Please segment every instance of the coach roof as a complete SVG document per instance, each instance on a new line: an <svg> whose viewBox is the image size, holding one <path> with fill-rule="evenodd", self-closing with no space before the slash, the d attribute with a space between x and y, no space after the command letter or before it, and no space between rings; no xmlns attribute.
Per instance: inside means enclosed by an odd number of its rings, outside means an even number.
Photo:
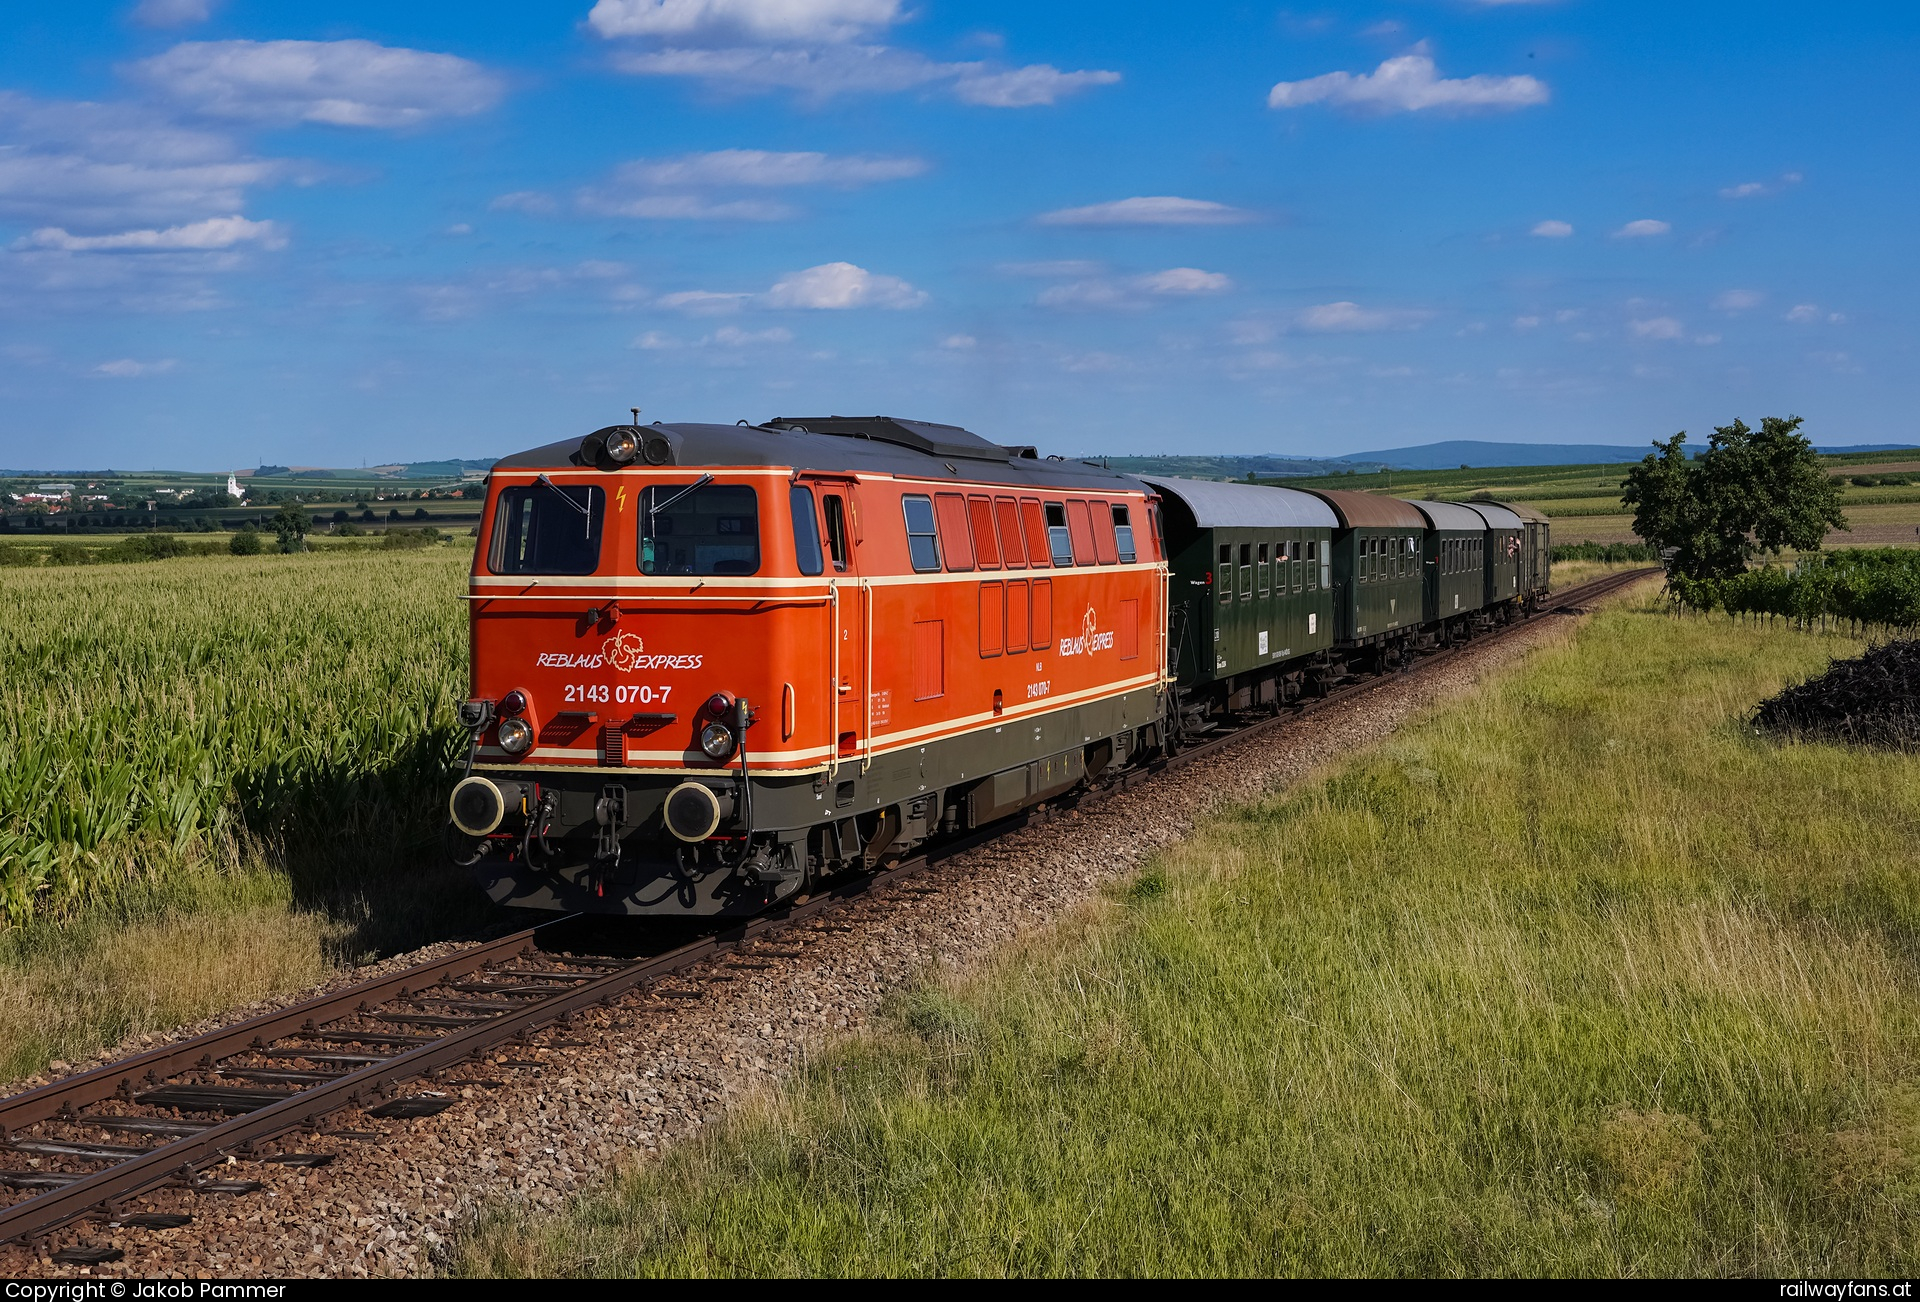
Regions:
<svg viewBox="0 0 1920 1302"><path fill-rule="evenodd" d="M1285 488L1140 475L1141 480L1188 507L1199 528L1238 527L1269 528L1336 528L1340 526L1332 510L1323 502L1309 494Z"/></svg>
<svg viewBox="0 0 1920 1302"><path fill-rule="evenodd" d="M1484 532L1486 525L1481 516L1459 504L1427 501L1414 501L1413 505L1425 515L1435 530Z"/></svg>
<svg viewBox="0 0 1920 1302"><path fill-rule="evenodd" d="M1002 447L958 427L889 418L834 418L783 418L760 426L686 423L644 425L639 432L644 439L663 436L672 450L669 463L657 466L639 462L606 473L617 474L695 467L789 467L803 471L884 474L918 478L1008 484L1036 489L1119 492L1143 492L1133 477L1086 462L1037 457L1032 447ZM496 463L494 469L561 469L581 466L579 437L512 454Z"/></svg>
<svg viewBox="0 0 1920 1302"><path fill-rule="evenodd" d="M1550 524L1550 518L1529 504L1509 502L1495 503L1504 506L1526 523L1537 524Z"/></svg>
<svg viewBox="0 0 1920 1302"><path fill-rule="evenodd" d="M1391 528L1405 527L1424 530L1427 526L1425 517L1408 502L1371 493L1340 490L1305 490L1324 500L1331 505L1340 518L1340 527Z"/></svg>
<svg viewBox="0 0 1920 1302"><path fill-rule="evenodd" d="M1523 527L1521 518L1507 507L1484 501L1462 503L1486 520L1486 528L1501 530L1519 530Z"/></svg>

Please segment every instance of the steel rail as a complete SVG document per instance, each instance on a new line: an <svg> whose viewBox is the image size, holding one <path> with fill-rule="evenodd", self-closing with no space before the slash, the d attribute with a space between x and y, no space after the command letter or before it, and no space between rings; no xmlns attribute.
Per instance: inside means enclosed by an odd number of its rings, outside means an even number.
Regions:
<svg viewBox="0 0 1920 1302"><path fill-rule="evenodd" d="M196 1170L342 1110L371 1105L405 1081L427 1077L578 1014L879 890L1016 830L1050 821L1066 811L1095 807L1126 789L1402 679L1409 674L1379 674L1121 774L1100 786L998 821L901 861L665 953L638 960L397 1053L37 1195L0 1210L0 1243L31 1237L93 1212L115 1218L123 1201L178 1179L191 1182ZM86 1125L76 1108L124 1097L186 1071L210 1068L224 1057L267 1050L275 1040L317 1033L325 1024L532 952L543 935L581 915L567 915L407 969L1 1099L0 1140L21 1128L56 1118ZM1608 574L1553 595L1538 613L1417 661L1408 673L1413 675L1525 627L1541 615L1566 613L1659 571L1648 569ZM593 962L554 954L555 962Z"/></svg>

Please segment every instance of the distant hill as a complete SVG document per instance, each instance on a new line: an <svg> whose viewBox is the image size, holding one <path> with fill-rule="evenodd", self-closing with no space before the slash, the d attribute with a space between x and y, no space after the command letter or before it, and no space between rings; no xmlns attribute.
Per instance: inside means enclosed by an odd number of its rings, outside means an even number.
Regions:
<svg viewBox="0 0 1920 1302"><path fill-rule="evenodd" d="M1084 458L1126 473L1209 479L1244 479L1250 474L1263 478L1319 476L1352 470L1371 471L1380 469L1383 463L1362 458L1302 458L1268 455L1257 456L1161 455L1157 456L1117 456Z"/></svg>
<svg viewBox="0 0 1920 1302"><path fill-rule="evenodd" d="M289 477L303 479L432 479L436 480L461 478L464 474L488 471L495 462L495 458L462 460L456 459L411 463L394 463L360 469L311 467L262 466L251 472L240 472L243 477L260 478Z"/></svg>
<svg viewBox="0 0 1920 1302"><path fill-rule="evenodd" d="M1367 463L1385 465L1393 469L1430 470L1562 465L1611 464L1639 461L1651 451L1651 446L1570 444L1505 443L1457 440L1397 449L1357 453L1346 459L1355 465ZM1890 451L1915 447L1911 444L1872 444L1817 448L1821 453L1836 454ZM1706 446L1704 440L1689 450L1696 453Z"/></svg>

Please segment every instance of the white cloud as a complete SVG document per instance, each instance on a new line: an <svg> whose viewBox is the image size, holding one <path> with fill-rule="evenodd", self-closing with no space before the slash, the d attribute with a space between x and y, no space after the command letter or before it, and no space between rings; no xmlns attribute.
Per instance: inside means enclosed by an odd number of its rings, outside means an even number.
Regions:
<svg viewBox="0 0 1920 1302"><path fill-rule="evenodd" d="M1516 329L1529 330L1536 328L1542 324L1542 318L1536 315L1524 315L1515 318L1513 323Z"/></svg>
<svg viewBox="0 0 1920 1302"><path fill-rule="evenodd" d="M1530 234L1537 237L1550 238L1569 238L1574 232L1574 227L1568 222L1550 219L1541 221L1531 228Z"/></svg>
<svg viewBox="0 0 1920 1302"><path fill-rule="evenodd" d="M1308 307L1297 314L1295 323L1298 328L1311 332L1329 333L1368 332L1416 328L1432 314L1423 311L1403 309L1366 309L1349 300Z"/></svg>
<svg viewBox="0 0 1920 1302"><path fill-rule="evenodd" d="M679 347L679 342L672 337L657 331L648 331L634 339L632 346L644 350L664 350Z"/></svg>
<svg viewBox="0 0 1920 1302"><path fill-rule="evenodd" d="M210 18L215 5L215 0L140 0L132 15L133 21L144 26L158 28L184 26L205 21Z"/></svg>
<svg viewBox="0 0 1920 1302"><path fill-rule="evenodd" d="M1613 233L1616 238L1646 238L1664 235L1670 232L1672 226L1667 222L1655 219L1638 219L1627 223Z"/></svg>
<svg viewBox="0 0 1920 1302"><path fill-rule="evenodd" d="M15 249L33 248L75 252L207 251L228 249L242 243L257 242L269 250L284 247L286 240L272 221L252 221L237 215L157 230L135 230L101 236L76 236L58 227L40 228L15 243Z"/></svg>
<svg viewBox="0 0 1920 1302"><path fill-rule="evenodd" d="M1122 79L1119 73L1106 70L1062 71L1049 64L1038 64L1005 70L962 73L954 83L954 93L962 102L995 108L1019 108L1050 105L1067 95L1088 87L1116 84Z"/></svg>
<svg viewBox="0 0 1920 1302"><path fill-rule="evenodd" d="M1103 264L1095 261L1069 259L999 264L998 270L1009 275L1039 278L1080 277L1100 274L1104 269Z"/></svg>
<svg viewBox="0 0 1920 1302"><path fill-rule="evenodd" d="M132 359L118 359L102 363L92 369L94 374L114 378L136 378L165 373L172 370L177 364L176 359L163 359L151 362L142 362Z"/></svg>
<svg viewBox="0 0 1920 1302"><path fill-rule="evenodd" d="M1631 321L1629 325L1634 335L1639 338L1653 340L1673 340L1681 338L1685 332L1679 321L1669 316L1661 316L1648 319Z"/></svg>
<svg viewBox="0 0 1920 1302"><path fill-rule="evenodd" d="M1725 199L1742 199L1762 195L1767 192L1767 187L1761 182L1748 182L1722 188L1719 192L1719 196Z"/></svg>
<svg viewBox="0 0 1920 1302"><path fill-rule="evenodd" d="M1182 267L1164 270L1140 277L1136 282L1146 292L1158 295L1183 296L1210 294L1224 292L1232 288L1232 282L1227 275L1191 268Z"/></svg>
<svg viewBox="0 0 1920 1302"><path fill-rule="evenodd" d="M723 326L701 341L702 345L714 345L733 348L746 347L761 344L781 344L791 342L793 338L791 331L781 327L774 327L760 331L748 331L732 326Z"/></svg>
<svg viewBox="0 0 1920 1302"><path fill-rule="evenodd" d="M186 42L134 66L135 73L175 100L207 116L273 123L303 122L356 127L409 127L439 117L476 114L495 104L504 90L500 79L477 64L454 55L378 45L370 41L353 39L327 42L285 40L269 41Z"/></svg>
<svg viewBox="0 0 1920 1302"><path fill-rule="evenodd" d="M1722 336L1717 333L1704 333L1693 337L1692 343L1703 346L1710 346L1719 344L1722 340Z"/></svg>
<svg viewBox="0 0 1920 1302"><path fill-rule="evenodd" d="M833 156L816 152L781 152L741 149L727 149L663 160L638 160L623 165L615 172L616 180L639 187L664 188L792 187L821 185L847 188L922 175L929 165L920 158L864 155Z"/></svg>
<svg viewBox="0 0 1920 1302"><path fill-rule="evenodd" d="M588 16L588 24L603 38L646 37L704 40L744 39L754 42L831 43L848 41L895 23L899 17L899 0L598 0Z"/></svg>
<svg viewBox="0 0 1920 1302"><path fill-rule="evenodd" d="M1764 301L1765 295L1759 291L1743 289L1729 289L1716 296L1709 305L1715 310L1726 312L1740 312L1750 310L1758 306Z"/></svg>
<svg viewBox="0 0 1920 1302"><path fill-rule="evenodd" d="M963 334L954 334L946 337L940 341L940 348L956 351L971 351L978 347L978 340L974 336Z"/></svg>
<svg viewBox="0 0 1920 1302"><path fill-rule="evenodd" d="M605 215L634 217L657 220L732 221L783 221L798 215L798 210L789 205L774 201L752 200L715 201L693 195L645 195L617 199L593 192L581 195L581 206L588 211Z"/></svg>
<svg viewBox="0 0 1920 1302"><path fill-rule="evenodd" d="M1162 225L1213 225L1234 224L1253 220L1255 214L1220 203L1172 196L1144 196L1044 213L1035 220L1044 225L1091 226Z"/></svg>
<svg viewBox="0 0 1920 1302"><path fill-rule="evenodd" d="M83 102L38 101L0 91L0 215L74 229L108 230L193 220L243 209L247 188L281 179L289 170L283 163L242 156L231 139L221 134L178 127L146 108Z"/></svg>
<svg viewBox="0 0 1920 1302"><path fill-rule="evenodd" d="M1785 314L1784 319L1799 324L1815 324L1819 323L1840 324L1846 320L1844 314L1826 311L1814 304L1804 303L1793 307Z"/></svg>
<svg viewBox="0 0 1920 1302"><path fill-rule="evenodd" d="M752 295L745 293L731 293L694 290L671 293L658 299L659 306L693 315L712 315L738 311Z"/></svg>
<svg viewBox="0 0 1920 1302"><path fill-rule="evenodd" d="M517 211L537 215L553 214L559 206L551 196L537 191L515 191L498 196L488 205L491 211Z"/></svg>
<svg viewBox="0 0 1920 1302"><path fill-rule="evenodd" d="M807 48L734 47L730 48L678 48L622 52L613 58L616 68L634 75L684 77L704 81L716 93L737 96L786 89L818 101L845 94L883 94L943 86L963 101L987 107L1020 108L1047 105L1086 87L1117 83L1121 74L1105 71L1064 72L1045 64L1011 69L987 62L936 62L916 52L885 46L844 44Z"/></svg>
<svg viewBox="0 0 1920 1302"><path fill-rule="evenodd" d="M1300 81L1276 83L1269 93L1268 106L1277 109L1297 108L1317 103L1326 103L1382 113L1430 111L1512 110L1546 103L1550 97L1546 84L1533 77L1477 75L1452 79L1439 78L1434 61L1421 46L1412 53L1384 60L1372 73L1358 74L1339 71Z"/></svg>
<svg viewBox="0 0 1920 1302"><path fill-rule="evenodd" d="M866 307L901 309L919 307L930 297L898 277L872 273L851 263L832 262L792 273L775 283L765 297L767 305L778 308L843 309Z"/></svg>

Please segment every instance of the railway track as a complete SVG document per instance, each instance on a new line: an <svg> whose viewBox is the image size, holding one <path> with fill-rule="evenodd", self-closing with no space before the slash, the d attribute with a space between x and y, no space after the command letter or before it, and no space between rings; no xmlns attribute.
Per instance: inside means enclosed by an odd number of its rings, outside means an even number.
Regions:
<svg viewBox="0 0 1920 1302"><path fill-rule="evenodd" d="M162 1189L183 1189L201 1197L245 1197L261 1184L232 1173L254 1162L321 1167L334 1155L286 1147L286 1137L312 1133L329 1116L352 1110L383 1120L431 1116L453 1104L455 1095L433 1088L450 1075L531 1035L701 964L744 949L857 898L914 876L999 836L1077 810L1092 811L1112 794L1378 689L1397 677L1383 674L1216 735L1078 796L1009 819L796 903L675 947L648 952L615 942L607 929L577 918L556 919L420 965L106 1065L0 1100L0 1242L42 1237L70 1222L93 1216L118 1229L173 1229L191 1221L190 1213L141 1208L140 1199ZM1424 655L1406 672L1419 673L1546 615L1585 612L1597 599L1659 571L1643 569L1607 575L1554 595L1537 615L1458 646ZM51 1254L58 1263L85 1265L115 1260L120 1250L76 1241ZM350 1144L385 1136L336 1130L328 1137Z"/></svg>

